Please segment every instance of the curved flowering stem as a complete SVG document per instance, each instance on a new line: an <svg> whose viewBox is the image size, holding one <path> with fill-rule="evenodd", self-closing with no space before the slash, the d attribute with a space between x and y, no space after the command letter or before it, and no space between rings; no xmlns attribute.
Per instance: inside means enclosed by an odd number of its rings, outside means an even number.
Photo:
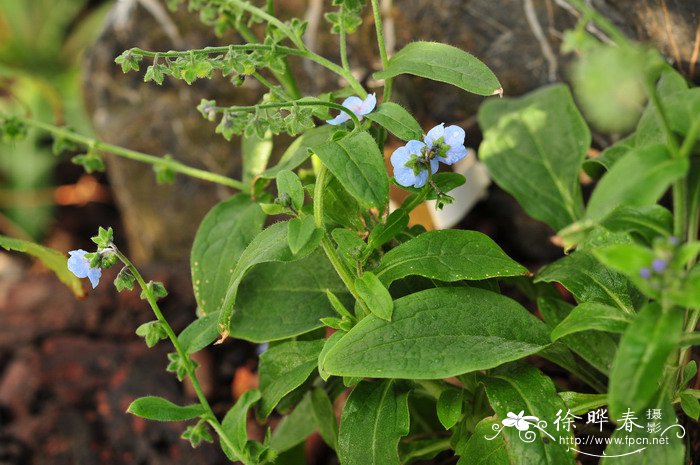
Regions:
<svg viewBox="0 0 700 465"><path fill-rule="evenodd" d="M69 130L36 120L27 118L17 118L26 125L40 129L62 138L76 142L97 151L105 153L110 153L124 158L142 162L157 166L163 166L175 172L187 175L191 177L230 187L239 190L244 190L246 187L244 183L240 181L226 176L195 168L170 158L163 158L128 149L107 143L75 133Z"/></svg>
<svg viewBox="0 0 700 465"><path fill-rule="evenodd" d="M239 457L243 455L228 436L213 411L204 393L196 374L196 365L182 346L177 336L172 328L169 324L158 305L157 300L152 290L146 283L139 271L127 257L117 249L115 245L111 243L110 247L113 252L131 273L136 280L151 308L157 320L158 320L181 360L184 368L201 405L206 410L202 417L216 432L219 436L221 441L231 450L235 452Z"/></svg>
<svg viewBox="0 0 700 465"><path fill-rule="evenodd" d="M250 51L269 51L273 50L281 55L290 55L303 57L315 62L344 78L356 93L362 98L367 98L367 93L357 79L353 76L351 72L324 57L306 49L301 50L294 48L282 46L262 44L241 44L217 47L207 47L199 49L180 51L157 52L144 50L139 48L132 48L130 51L145 57L155 57L170 58L187 57L194 55L225 54L231 50Z"/></svg>

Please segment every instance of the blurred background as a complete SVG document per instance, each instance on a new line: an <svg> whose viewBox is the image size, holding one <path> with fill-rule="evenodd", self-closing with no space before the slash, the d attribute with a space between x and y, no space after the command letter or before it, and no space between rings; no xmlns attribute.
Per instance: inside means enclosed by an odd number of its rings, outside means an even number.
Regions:
<svg viewBox="0 0 700 465"><path fill-rule="evenodd" d="M181 425L149 423L124 413L133 398L153 393L184 403L194 394L164 370L167 350L164 343L149 351L133 330L151 317L136 294L117 294L109 284L116 270L106 271L105 283L79 302L53 276L20 255L0 252L0 465L225 463L222 453L208 444L196 450L180 439ZM226 80L199 81L193 86L169 80L162 87L144 83L142 72L123 75L113 60L121 51L134 46L155 50L181 49L240 42L234 34L218 38L184 7L171 13L162 0L0 0L0 113L24 113L118 145L157 155L168 154L189 164L236 177L239 165L239 141L228 142L213 134L214 125L203 120L195 108L202 97L230 104L256 101L265 90L250 82L236 89ZM163 281L170 292L163 305L177 330L193 319L195 306L189 275L188 254L198 223L212 205L232 194L229 190L180 176L172 186L157 186L150 167L107 156L107 174L88 174L70 162L70 155L52 156L52 138L33 130L23 142L0 143L0 234L37 241L62 251L88 247L98 226L114 227L117 241L151 279ZM492 68L511 97L552 82L570 79L569 65L576 55L560 53L564 31L576 25L577 16L565 0L383 0L389 49L399 49L413 39L445 41L471 52ZM653 43L686 78L699 82L700 14L698 0L596 0L591 3L631 37ZM481 230L496 240L511 256L533 269L560 256L560 248L550 244L548 227L527 217L510 197L492 184L466 216L457 219L461 228ZM425 127L445 121L467 129L467 145L476 148L481 138L474 115L481 99L442 84L404 77L396 82L396 99L413 110ZM256 347L240 342L231 342L198 353L203 384L217 411L224 412L236 397L255 384ZM309 47L337 61L337 37L329 35L322 16L332 2L321 0L288 0L276 3L282 17L297 16L310 21L306 39ZM351 63L369 89L380 88L369 76L379 65L370 17L349 40ZM307 94L337 88L341 84L315 66L294 62L294 71ZM329 463L321 440L296 446L288 463ZM603 149L624 134L595 134L595 149ZM423 209L422 222L434 221ZM280 149L290 141L280 137Z"/></svg>

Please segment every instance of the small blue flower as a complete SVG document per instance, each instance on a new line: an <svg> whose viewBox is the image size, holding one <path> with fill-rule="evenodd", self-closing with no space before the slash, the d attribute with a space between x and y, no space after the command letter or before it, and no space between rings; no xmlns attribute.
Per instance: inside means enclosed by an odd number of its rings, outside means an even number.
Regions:
<svg viewBox="0 0 700 465"><path fill-rule="evenodd" d="M439 163L437 158L427 158L426 153L427 146L422 142L411 139L406 145L395 150L391 156L391 162L394 169L394 177L399 184L405 187L412 186L416 188L422 188L427 182L429 177L428 166L433 174L438 171Z"/></svg>
<svg viewBox="0 0 700 465"><path fill-rule="evenodd" d="M666 260L660 259L655 259L652 263L652 267L655 272L659 273L663 272L666 268L668 264Z"/></svg>
<svg viewBox="0 0 700 465"><path fill-rule="evenodd" d="M453 125L446 127L442 123L430 130L425 137L424 141L429 150L435 153L438 160L444 164L451 165L463 159L467 154L467 150L464 144L466 133L460 126Z"/></svg>
<svg viewBox="0 0 700 465"><path fill-rule="evenodd" d="M72 272L77 278L87 278L90 280L93 289L98 285L101 275L101 269L96 267L90 267L89 260L85 256L88 252L81 249L69 251L70 256L67 263L68 270Z"/></svg>
<svg viewBox="0 0 700 465"><path fill-rule="evenodd" d="M363 100L356 96L349 97L341 104L345 107L352 111L357 116L359 120L362 120L364 116L372 112L375 108L377 103L376 94L371 94L364 100ZM350 116L346 112L342 112L332 120L327 120L326 122L331 125L339 125L350 120Z"/></svg>
<svg viewBox="0 0 700 465"><path fill-rule="evenodd" d="M640 270L640 276L644 279L646 280L650 278L651 276L651 269L646 267L645 267Z"/></svg>

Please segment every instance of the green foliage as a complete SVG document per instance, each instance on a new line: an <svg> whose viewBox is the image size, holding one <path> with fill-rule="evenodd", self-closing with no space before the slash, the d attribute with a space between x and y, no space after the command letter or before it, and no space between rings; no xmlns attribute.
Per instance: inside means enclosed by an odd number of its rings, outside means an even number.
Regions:
<svg viewBox="0 0 700 465"><path fill-rule="evenodd" d="M204 413L204 409L201 405L197 404L186 406L179 406L161 397L149 396L137 399L129 405L127 412L146 419L160 421L181 421L193 419L198 417Z"/></svg>
<svg viewBox="0 0 700 465"><path fill-rule="evenodd" d="M368 119L375 122L400 139L407 141L412 140L421 140L423 136L423 132L420 125L410 113L406 109L399 105L391 102L387 102L380 105L376 111L367 115Z"/></svg>

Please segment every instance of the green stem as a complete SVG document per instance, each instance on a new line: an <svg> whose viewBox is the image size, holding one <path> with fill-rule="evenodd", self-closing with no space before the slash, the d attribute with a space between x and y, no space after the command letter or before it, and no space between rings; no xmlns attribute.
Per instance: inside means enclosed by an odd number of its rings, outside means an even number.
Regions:
<svg viewBox="0 0 700 465"><path fill-rule="evenodd" d="M112 245L113 250L117 256L129 270L137 281L145 296L155 316L163 328L184 365L188 377L200 403L206 412L203 416L218 434L222 442L231 450L240 456L242 455L223 429L208 401L204 393L196 374L196 367L189 355L183 348L176 334L164 316L158 305L155 297L138 270L129 259L116 248L116 246Z"/></svg>
<svg viewBox="0 0 700 465"><path fill-rule="evenodd" d="M583 14L585 18L591 20L615 42L619 45L629 44L629 39L609 20L583 1L584 0L568 0L573 6Z"/></svg>
<svg viewBox="0 0 700 465"><path fill-rule="evenodd" d="M175 160L159 157L128 149L96 140L50 124L31 119L24 118L20 118L23 123L50 133L56 136L76 142L104 153L110 153L124 158L155 165L165 166L175 172L183 174L199 179L230 187L239 190L244 190L246 186L243 182L236 180L232 178L189 166Z"/></svg>
<svg viewBox="0 0 700 465"><path fill-rule="evenodd" d="M345 29L344 20L344 7L345 6L341 5L339 13L341 20L339 36L340 48L340 54L342 66L346 71L350 72L350 67L348 59L347 50L347 34Z"/></svg>
<svg viewBox="0 0 700 465"><path fill-rule="evenodd" d="M380 7L379 6L379 0L371 0L372 5L377 39L381 59L383 68L386 70L388 66L388 54L387 54ZM390 101L392 89L392 79L388 77L385 81L383 97L383 102L387 102Z"/></svg>
<svg viewBox="0 0 700 465"><path fill-rule="evenodd" d="M367 97L367 93L357 79L353 76L351 72L334 63L326 58L306 49L302 50L281 46L274 46L274 50L283 54L303 57L317 63L344 78L358 95L363 99ZM175 58L185 56L196 55L225 54L231 49L249 51L263 50L268 51L273 49L273 46L262 44L246 44L242 45L232 45L220 47L207 47L200 49L181 51L156 52L144 50L137 48L132 48L131 51L145 56L152 57Z"/></svg>
<svg viewBox="0 0 700 465"><path fill-rule="evenodd" d="M330 241L326 235L325 228L323 205L325 192L325 187L328 181L329 172L325 165L321 165L316 180L314 191L313 205L314 209L314 215L316 226L324 231L324 235L321 242L322 247L330 262L343 282L360 306L366 316L370 314L369 308L357 291L354 282L355 278L345 265Z"/></svg>
<svg viewBox="0 0 700 465"><path fill-rule="evenodd" d="M276 95L283 100L288 100L289 96L285 93L280 91L279 88L275 87L273 83L269 82L269 81L257 71L251 75L260 82L264 86L269 89L272 93Z"/></svg>
<svg viewBox="0 0 700 465"><path fill-rule="evenodd" d="M306 46L296 34L284 23L277 18L261 8L256 7L245 1L233 0L229 0L227 2L235 5L244 10L276 27L281 31L301 50L306 50Z"/></svg>

